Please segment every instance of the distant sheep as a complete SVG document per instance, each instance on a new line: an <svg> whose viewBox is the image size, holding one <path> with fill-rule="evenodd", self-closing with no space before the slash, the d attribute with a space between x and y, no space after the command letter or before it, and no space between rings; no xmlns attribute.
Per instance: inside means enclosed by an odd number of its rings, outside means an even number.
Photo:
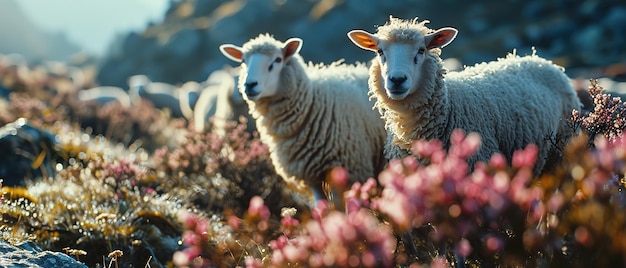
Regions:
<svg viewBox="0 0 626 268"><path fill-rule="evenodd" d="M255 119L261 140L268 145L272 162L278 174L288 182L310 187L317 198L321 197L323 182L328 171L333 167L342 166L348 170L351 181L361 181L376 176L385 163L383 152L385 135L384 124L367 95L367 67L361 64L355 65L348 65L337 62L330 65L316 64L305 64L299 53L303 41L298 38L292 38L283 43L266 34L262 34L239 47L234 45L221 45L220 50L227 58L242 63L239 81L239 89L243 94Z"/></svg>
<svg viewBox="0 0 626 268"><path fill-rule="evenodd" d="M189 120L193 119L194 113L194 107L199 99L201 88L204 86L200 83L195 81L187 81L177 89L179 98L179 106L181 110L183 117Z"/></svg>
<svg viewBox="0 0 626 268"><path fill-rule="evenodd" d="M129 78L129 94L134 103L140 99L145 99L151 102L157 109L168 109L171 113L172 117L180 118L184 117L180 102L180 92L176 86L167 83L157 82L152 82L146 75L134 75Z"/></svg>
<svg viewBox="0 0 626 268"><path fill-rule="evenodd" d="M78 101L83 102L95 102L102 106L108 103L116 101L120 103L122 107L127 108L131 106L131 101L129 96L125 90L121 88L113 86L101 86L87 89L78 91Z"/></svg>
<svg viewBox="0 0 626 268"><path fill-rule="evenodd" d="M546 138L554 136L567 140L573 133L572 128L567 126L566 122L574 109L580 109L581 105L576 94L562 68L535 55L520 57L513 54L493 62L478 64L459 72L448 72L442 66L441 49L454 40L458 31L453 28L443 28L435 31L424 26L429 21L403 20L392 17L385 25L378 27L375 35L362 30L353 30L347 34L356 46L378 53L377 57L372 62L369 81L370 93L377 101L376 106L381 113L392 136L387 142L385 153L388 158L399 158L408 155L412 143L419 139L439 139L447 148L450 144L450 134L455 129L479 133L482 139L482 147L469 161L471 167L477 161L488 161L493 153L500 152L510 160L515 150L521 149L530 144L538 145L539 153L535 168L536 175L542 170L553 147Z"/></svg>
<svg viewBox="0 0 626 268"><path fill-rule="evenodd" d="M250 133L254 132L256 128L254 119L250 115L247 104L244 100L242 94L237 89L234 76L227 70L219 70L212 73L207 80L204 85L199 98L194 108L194 126L197 131L206 131L210 130L219 135L224 135L226 126L228 121L234 121L238 122L242 115L246 120L246 131ZM213 118L213 128L207 127L210 118Z"/></svg>

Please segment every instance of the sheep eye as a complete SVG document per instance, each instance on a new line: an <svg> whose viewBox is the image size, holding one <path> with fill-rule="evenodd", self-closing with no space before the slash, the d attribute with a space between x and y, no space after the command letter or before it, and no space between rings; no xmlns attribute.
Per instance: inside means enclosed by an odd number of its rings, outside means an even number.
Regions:
<svg viewBox="0 0 626 268"><path fill-rule="evenodd" d="M380 49L378 49L377 52L378 55L381 56L383 55L383 51Z"/></svg>
<svg viewBox="0 0 626 268"><path fill-rule="evenodd" d="M424 54L425 52L425 48L420 48L418 51L419 54Z"/></svg>
<svg viewBox="0 0 626 268"><path fill-rule="evenodd" d="M278 57L277 57L274 62L278 63L282 62L282 58Z"/></svg>

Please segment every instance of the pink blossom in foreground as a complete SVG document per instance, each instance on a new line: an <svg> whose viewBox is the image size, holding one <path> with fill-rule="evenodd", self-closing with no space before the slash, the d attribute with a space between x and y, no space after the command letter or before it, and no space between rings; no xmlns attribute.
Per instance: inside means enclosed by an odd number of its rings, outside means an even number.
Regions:
<svg viewBox="0 0 626 268"><path fill-rule="evenodd" d="M326 216L307 222L303 234L292 239L282 236L270 242L270 246L273 250L272 259L272 264L278 266L290 263L313 267L389 267L392 263L393 253L395 246L395 240L389 228L380 222L369 212L365 208L361 210L346 214L338 211L330 211Z"/></svg>

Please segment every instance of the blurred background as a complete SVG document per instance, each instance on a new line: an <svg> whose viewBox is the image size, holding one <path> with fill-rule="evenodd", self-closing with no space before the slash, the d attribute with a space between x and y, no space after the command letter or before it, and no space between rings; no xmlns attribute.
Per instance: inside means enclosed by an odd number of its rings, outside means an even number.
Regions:
<svg viewBox="0 0 626 268"><path fill-rule="evenodd" d="M518 54L529 54L534 46L538 54L566 67L571 77L608 77L615 80L626 80L626 2L622 0L492 0L473 1L453 0L428 1L424 0L397 0L375 1L351 0L113 0L106 1L85 0L0 0L0 53L32 64L53 60L80 67L93 67L95 84L127 87L128 76L145 73L151 80L177 84L192 81L204 81L212 71L234 64L220 54L218 46L224 43L241 44L260 33L270 33L282 41L290 37L300 37L305 41L301 53L306 60L327 63L342 58L348 62L367 61L373 57L372 53L359 49L348 40L346 33L353 29L362 29L374 32L376 26L386 22L390 14L402 18L429 19L431 28L455 26L460 32L456 40L444 50L442 58L455 58L465 66L502 57L516 48Z"/></svg>

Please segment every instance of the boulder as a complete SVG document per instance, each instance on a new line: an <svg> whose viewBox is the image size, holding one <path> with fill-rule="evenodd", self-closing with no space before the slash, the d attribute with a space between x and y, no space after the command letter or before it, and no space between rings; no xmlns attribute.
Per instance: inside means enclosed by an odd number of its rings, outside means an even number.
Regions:
<svg viewBox="0 0 626 268"><path fill-rule="evenodd" d="M54 176L56 163L59 158L57 152L54 134L44 130L39 129L29 124L25 119L21 118L0 128L0 178L3 179L2 186L25 186L27 180L34 180L43 177Z"/></svg>
<svg viewBox="0 0 626 268"><path fill-rule="evenodd" d="M63 253L58 252L44 251L39 248L34 242L25 242L13 245L4 240L0 239L0 266L5 267L34 267L32 268L45 267L72 268L80 268L87 267L86 265Z"/></svg>

